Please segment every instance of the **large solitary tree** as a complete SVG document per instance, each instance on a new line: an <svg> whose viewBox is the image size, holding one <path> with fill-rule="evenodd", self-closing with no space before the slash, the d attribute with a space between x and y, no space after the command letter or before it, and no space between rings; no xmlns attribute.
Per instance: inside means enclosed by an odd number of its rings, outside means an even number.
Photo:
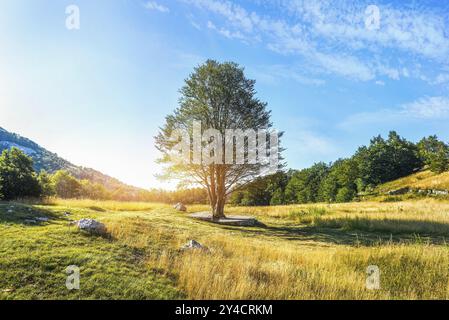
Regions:
<svg viewBox="0 0 449 320"><path fill-rule="evenodd" d="M271 132L270 112L266 108L267 104L256 98L255 81L246 78L243 69L234 63L224 63L208 60L191 74L180 91L179 107L172 114L168 115L155 140L156 147L162 152L160 163L165 164L165 172L161 177L167 179L178 179L184 185L200 185L206 188L214 220L224 217L224 208L227 197L231 192L248 183L258 176L262 176L273 171L274 164L278 170L281 148L275 148L282 133ZM173 139L174 132L189 132L188 142L188 161L178 161L172 155L177 153L180 140ZM195 123L200 123L201 142L195 141ZM251 135L249 132L261 131L270 132L266 135ZM239 147L243 149L243 158L237 155ZM197 157L200 148L201 158ZM185 149L182 153L186 156Z"/></svg>

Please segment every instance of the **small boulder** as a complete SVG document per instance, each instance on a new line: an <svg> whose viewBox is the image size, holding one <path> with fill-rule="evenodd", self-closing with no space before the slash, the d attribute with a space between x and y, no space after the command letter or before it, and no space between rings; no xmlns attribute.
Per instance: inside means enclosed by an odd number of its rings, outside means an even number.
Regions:
<svg viewBox="0 0 449 320"><path fill-rule="evenodd" d="M191 250L203 250L208 252L209 251L207 247L204 246L198 242L194 240L189 240L185 245L180 248L182 251Z"/></svg>
<svg viewBox="0 0 449 320"><path fill-rule="evenodd" d="M11 288L5 288L7 289L2 289L1 292L4 293L10 293L15 291L15 289Z"/></svg>
<svg viewBox="0 0 449 320"><path fill-rule="evenodd" d="M182 212L186 212L187 210L187 209L185 205L181 203L177 203L174 207L174 209L175 209Z"/></svg>
<svg viewBox="0 0 449 320"><path fill-rule="evenodd" d="M387 192L387 195L393 196L396 195L404 195L410 192L410 188L406 187L402 188L396 190L392 190Z"/></svg>
<svg viewBox="0 0 449 320"><path fill-rule="evenodd" d="M92 234L97 234L102 235L106 234L106 227L104 224L93 219L82 219L75 223L80 230L86 231Z"/></svg>
<svg viewBox="0 0 449 320"><path fill-rule="evenodd" d="M40 222L48 222L49 220L49 218L47 217L38 217L34 219Z"/></svg>

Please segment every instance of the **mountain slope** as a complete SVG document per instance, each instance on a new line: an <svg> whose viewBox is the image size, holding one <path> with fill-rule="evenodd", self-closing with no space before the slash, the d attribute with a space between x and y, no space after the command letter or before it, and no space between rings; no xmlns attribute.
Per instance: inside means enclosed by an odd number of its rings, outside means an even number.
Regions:
<svg viewBox="0 0 449 320"><path fill-rule="evenodd" d="M114 178L113 178L93 169L77 166L47 150L31 140L14 133L12 133L0 127L0 152L11 147L16 147L20 149L33 159L34 165L36 171L45 170L50 173L52 173L58 170L66 170L79 179L86 179L94 183L99 183L105 186L109 190L122 190L128 193L138 193L141 189L127 185Z"/></svg>

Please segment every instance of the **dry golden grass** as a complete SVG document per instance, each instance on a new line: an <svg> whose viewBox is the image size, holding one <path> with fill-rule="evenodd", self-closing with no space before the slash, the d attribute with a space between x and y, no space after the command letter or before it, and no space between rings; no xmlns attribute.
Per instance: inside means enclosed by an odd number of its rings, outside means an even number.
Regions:
<svg viewBox="0 0 449 320"><path fill-rule="evenodd" d="M396 202L392 203L366 202L339 204L321 204L290 206L281 206L270 209L268 208L250 208L248 212L257 216L267 216L288 219L295 219L300 223L304 223L318 227L339 228L347 230L356 230L374 232L383 232L389 234L396 234L407 233L411 234L438 235L445 237L449 237L449 202L445 202L433 199L424 199L420 200ZM230 211L241 212L244 208L232 208Z"/></svg>
<svg viewBox="0 0 449 320"><path fill-rule="evenodd" d="M445 172L441 174L435 174L430 171L426 170L417 173L394 181L384 184L378 187L377 190L382 193L392 190L395 190L407 187L413 189L440 189L445 190L449 189L449 172Z"/></svg>
<svg viewBox="0 0 449 320"><path fill-rule="evenodd" d="M108 227L116 238L128 245L143 248L156 244L157 249L150 252L147 259L148 268L174 278L187 297L193 299L419 299L449 299L449 248L443 244L430 244L417 238L398 237L388 241L389 233L429 234L436 237L449 230L449 204L431 200L413 202L395 203L356 203L336 205L308 205L246 208L227 208L228 213L248 214L255 215L269 226L268 230L251 228L228 228L190 220L181 214L174 213L171 209L157 210L145 215L124 220L115 218L108 221ZM381 271L381 290L373 291L365 289L366 269L370 265L378 265ZM195 239L210 248L211 252L180 252L179 247L190 239ZM366 237L386 236L387 240L366 244L360 243L357 236L348 236L355 231ZM363 224L349 223L353 221L362 221L360 217L377 227L372 230ZM299 211L307 213L299 219L290 213ZM349 225L340 227L337 222L342 217ZM315 217L316 208L325 209L325 213ZM203 206L194 206L189 211L208 209ZM385 218L400 221L390 225ZM339 232L333 233L331 228L342 228ZM438 228L432 229L432 223L437 223ZM307 222L309 212L313 217ZM290 228L287 234L280 232ZM310 227L319 229L306 231ZM315 233L323 236L314 238Z"/></svg>
<svg viewBox="0 0 449 320"><path fill-rule="evenodd" d="M449 202L438 201L434 199L429 198L427 199L404 201L394 203L364 202L357 202L337 204L329 204L325 203L311 204L265 207L231 207L227 210L230 212L241 213L246 212L258 216L266 216L282 218L291 214L291 212L316 208L325 210L333 214L382 214L395 215L403 214L416 217L424 215L432 215L432 218L441 213L449 214Z"/></svg>
<svg viewBox="0 0 449 320"><path fill-rule="evenodd" d="M122 280L95 273L84 274L84 281L92 285L90 292L96 297L120 297L124 294L118 286L122 282L132 287L131 276L126 276L132 266L143 268L149 272L147 283L137 279L140 298L168 298L174 296L172 285L176 287L177 297L195 299L449 299L449 248L445 243L445 238L449 233L449 201L425 200L388 203L368 202L330 205L324 204L266 207L226 207L227 214L246 214L256 216L266 227L234 227L217 225L191 219L185 214L177 212L170 206L163 204L81 200L56 200L34 208L63 217L64 211L71 211L71 219L94 218L105 223L111 237L107 239L87 237L81 235L63 220L47 225L25 229L28 233L26 237L11 231L11 226L5 226L2 230L8 234L8 243L14 243L14 248L21 248L34 236L47 246L41 248L33 244L33 256L27 258L27 252L22 252L23 259L29 259L28 265L39 265L34 257L44 256L55 266L55 270L63 270L66 265L59 265L60 257L47 248L57 248L62 244L70 246L75 236L75 245L69 250L88 252L91 261L103 261L101 248L107 245L114 259L114 275L127 278ZM376 264L381 270L381 290L368 290L365 285L367 268ZM207 247L210 251L181 251L180 247L193 238ZM42 298L58 296L59 282L55 280L55 286L47 286L44 293L39 293ZM189 212L208 210L208 206L189 206ZM26 271L17 266L12 266L17 278ZM22 297L34 296L35 292L30 285ZM89 270L102 270L108 266L90 264ZM5 270L4 286L11 285L7 279L14 278ZM101 289L97 289L95 278L101 276L103 280ZM84 269L84 253L77 263ZM151 288L156 283L157 287L146 295L145 287ZM5 251L10 252L13 248L5 243ZM23 227L18 223L17 230Z"/></svg>
<svg viewBox="0 0 449 320"><path fill-rule="evenodd" d="M106 201L99 200L81 199L62 199L52 198L47 200L46 200L44 204L49 205L71 207L90 209L100 211L145 211L152 210L158 208L169 207L168 205L159 203L137 202L132 202L114 201L110 200Z"/></svg>

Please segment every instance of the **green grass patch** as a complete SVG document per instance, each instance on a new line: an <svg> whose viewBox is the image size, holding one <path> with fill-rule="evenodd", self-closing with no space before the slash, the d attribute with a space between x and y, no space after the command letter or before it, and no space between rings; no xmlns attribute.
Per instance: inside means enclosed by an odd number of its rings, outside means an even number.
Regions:
<svg viewBox="0 0 449 320"><path fill-rule="evenodd" d="M83 217L103 218L95 212L80 209L56 207L48 208L3 204L0 208L0 299L171 299L183 297L182 293L176 289L173 281L148 269L145 262L145 252L111 239L88 235L79 231L73 226L69 226L69 220L62 212L71 211L70 219L79 219ZM70 264L80 267L80 290L69 291L65 284L67 276L66 269ZM25 221L37 217L46 217L50 220L44 223L30 224Z"/></svg>
<svg viewBox="0 0 449 320"><path fill-rule="evenodd" d="M291 220L296 220L302 223L309 223L313 221L316 218L326 215L328 212L325 208L319 207L309 207L311 208L300 209L296 209L289 212L288 217Z"/></svg>

